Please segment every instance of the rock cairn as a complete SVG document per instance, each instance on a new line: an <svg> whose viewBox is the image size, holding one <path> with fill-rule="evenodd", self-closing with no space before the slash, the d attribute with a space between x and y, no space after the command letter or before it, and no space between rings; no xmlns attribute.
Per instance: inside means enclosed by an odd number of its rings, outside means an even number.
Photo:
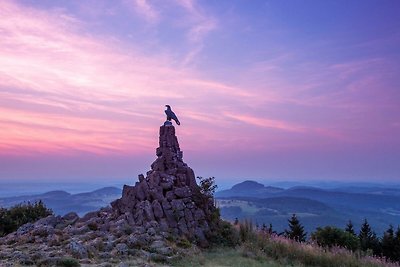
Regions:
<svg viewBox="0 0 400 267"><path fill-rule="evenodd" d="M186 253L179 243L190 245L189 241L200 246L208 246L207 237L216 222L212 220L215 209L212 197L202 194L200 187L196 183L194 172L182 159L182 155L173 125L167 125L160 128L159 146L156 150L157 157L146 176L139 174L138 181L134 186L124 185L122 197L111 203L111 207L107 207L87 214L81 218L73 212L63 216L57 216L51 215L36 222L23 225L15 232L0 239L0 266L14 266L15 264L49 266L62 265L65 257L74 257L84 264L112 264L121 260L135 261L134 265L140 265L140 260L168 260Z"/></svg>
<svg viewBox="0 0 400 267"><path fill-rule="evenodd" d="M151 170L147 172L146 178L142 173L138 177L138 182L133 186L124 185L122 197L111 204L118 216L124 215L130 225L135 225L144 226L155 225L163 232L168 232L174 235L183 236L190 240L197 240L201 246L207 245L207 241L206 236L209 231L210 215L214 208L212 200L206 198L200 193L200 189L196 182L194 172L183 160L183 153L180 149L174 126L160 126L159 146L156 150L157 159L151 165Z"/></svg>

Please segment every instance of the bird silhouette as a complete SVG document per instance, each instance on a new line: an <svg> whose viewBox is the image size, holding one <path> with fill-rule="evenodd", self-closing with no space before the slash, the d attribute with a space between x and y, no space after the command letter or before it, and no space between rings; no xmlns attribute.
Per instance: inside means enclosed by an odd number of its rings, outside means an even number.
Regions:
<svg viewBox="0 0 400 267"><path fill-rule="evenodd" d="M166 117L167 115L167 120L170 121L171 121L172 118L176 123L178 125L180 125L180 122L175 114L172 110L170 106L171 105L166 105L167 109L165 111Z"/></svg>

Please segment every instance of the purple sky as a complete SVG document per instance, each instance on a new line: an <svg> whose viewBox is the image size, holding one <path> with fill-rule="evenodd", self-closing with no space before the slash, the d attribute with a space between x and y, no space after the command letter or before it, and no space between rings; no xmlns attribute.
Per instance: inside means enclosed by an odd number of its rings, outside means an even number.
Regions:
<svg viewBox="0 0 400 267"><path fill-rule="evenodd" d="M223 183L245 179L280 180L400 181L400 2L396 0L322 1L255 1L135 0L108 1L102 0L73 1L37 0L16 1L4 0L0 6L0 181L46 180L61 181L123 181L136 178L138 173L145 173L155 158L159 127L164 121L164 104L170 104L182 122L177 131L185 161L201 176L214 176Z"/></svg>

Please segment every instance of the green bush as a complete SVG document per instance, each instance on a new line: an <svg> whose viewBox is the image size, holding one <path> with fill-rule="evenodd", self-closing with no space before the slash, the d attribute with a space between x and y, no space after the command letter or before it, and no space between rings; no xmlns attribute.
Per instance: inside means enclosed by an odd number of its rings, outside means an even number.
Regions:
<svg viewBox="0 0 400 267"><path fill-rule="evenodd" d="M188 248L192 247L192 245L190 241L185 238L181 238L183 239L177 240L179 241L175 244L179 247L184 248Z"/></svg>
<svg viewBox="0 0 400 267"><path fill-rule="evenodd" d="M211 244L218 246L226 246L233 247L239 244L239 235L237 230L228 222L220 220L219 222L214 225L212 231L210 232L210 236L208 236L209 241L210 239Z"/></svg>
<svg viewBox="0 0 400 267"><path fill-rule="evenodd" d="M93 222L89 223L88 226L89 230L94 231L98 230L98 226L97 223Z"/></svg>
<svg viewBox="0 0 400 267"><path fill-rule="evenodd" d="M4 236L17 230L21 226L27 223L31 223L48 216L54 213L46 207L42 201L39 201L32 204L28 202L27 204L20 204L15 206L8 209L0 208L0 237Z"/></svg>
<svg viewBox="0 0 400 267"><path fill-rule="evenodd" d="M357 250L359 247L359 242L357 237L349 232L335 227L327 226L322 228L318 227L316 231L311 234L311 239L317 242L319 246L327 247L332 248L330 247L336 246L343 247L353 251Z"/></svg>
<svg viewBox="0 0 400 267"><path fill-rule="evenodd" d="M79 261L73 258L64 258L60 259L57 263L57 266L64 267L77 267L81 266L79 262L77 262Z"/></svg>

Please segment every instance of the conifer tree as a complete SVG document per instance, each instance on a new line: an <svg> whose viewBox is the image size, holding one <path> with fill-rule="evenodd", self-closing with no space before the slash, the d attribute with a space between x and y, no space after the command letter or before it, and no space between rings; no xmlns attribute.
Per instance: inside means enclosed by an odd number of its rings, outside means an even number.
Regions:
<svg viewBox="0 0 400 267"><path fill-rule="evenodd" d="M395 252L395 239L394 230L392 225L390 225L389 229L388 229L385 231L381 241L382 251L383 256L384 256L389 259L394 260L395 260L394 254Z"/></svg>
<svg viewBox="0 0 400 267"><path fill-rule="evenodd" d="M272 223L269 224L268 233L270 234L274 234L272 233L276 234L275 230L274 232L273 229Z"/></svg>
<svg viewBox="0 0 400 267"><path fill-rule="evenodd" d="M351 220L349 220L346 226L345 231L355 236L356 235L354 230L354 226Z"/></svg>
<svg viewBox="0 0 400 267"><path fill-rule="evenodd" d="M362 225L358 237L359 235L360 245L362 250L365 251L369 248L369 241L371 240L372 236L372 231L370 226L366 219L364 219L364 223Z"/></svg>
<svg viewBox="0 0 400 267"><path fill-rule="evenodd" d="M400 226L398 226L396 232L394 236L394 245L393 252L394 250L393 256L393 260L398 261L400 261Z"/></svg>
<svg viewBox="0 0 400 267"><path fill-rule="evenodd" d="M286 238L287 237L294 240L298 242L304 242L305 240L306 234L304 230L304 228L299 221L295 214L293 214L291 218L291 219L288 220L289 224L289 229L285 231Z"/></svg>
<svg viewBox="0 0 400 267"><path fill-rule="evenodd" d="M361 227L359 235L360 245L361 250L365 251L370 250L372 250L375 255L379 255L381 251L380 246L379 240L376 235L372 230L367 220L368 219L364 219L364 222Z"/></svg>

